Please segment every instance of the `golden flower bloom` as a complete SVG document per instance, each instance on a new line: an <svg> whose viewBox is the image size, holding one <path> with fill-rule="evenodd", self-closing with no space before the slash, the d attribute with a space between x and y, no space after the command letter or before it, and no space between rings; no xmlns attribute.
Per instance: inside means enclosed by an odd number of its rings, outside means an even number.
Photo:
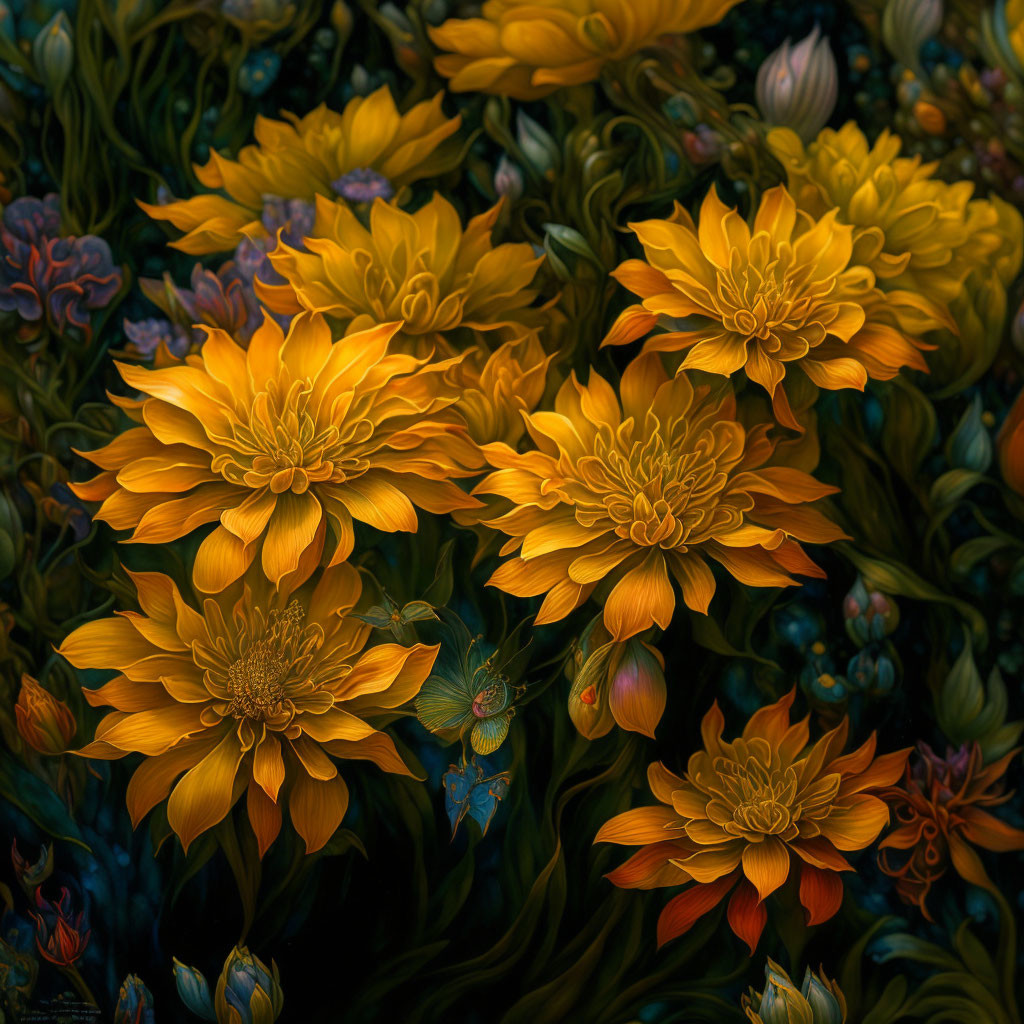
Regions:
<svg viewBox="0 0 1024 1024"><path fill-rule="evenodd" d="M15 707L15 717L19 735L32 749L42 754L55 755L66 751L77 729L74 715L65 703L53 695L29 675L23 673L19 693Z"/></svg>
<svg viewBox="0 0 1024 1024"><path fill-rule="evenodd" d="M606 822L594 841L644 847L607 877L620 888L688 887L665 906L658 923L658 945L685 932L733 890L727 917L734 932L748 944L753 954L766 921L765 899L785 883L794 864L800 873L799 895L811 925L830 919L840 907L843 888L838 872L854 870L842 853L861 850L873 842L890 819L886 804L868 791L893 784L902 774L910 749L875 757L875 735L853 753L842 755L849 729L847 718L810 747L808 719L789 724L794 691L752 715L738 740L723 741L724 719L716 701L700 725L705 749L691 755L684 777L675 775L659 762L649 766L648 785L661 804L627 811Z"/></svg>
<svg viewBox="0 0 1024 1024"><path fill-rule="evenodd" d="M284 803L309 853L323 846L339 826L348 802L348 790L331 758L370 760L388 772L411 775L389 736L369 724L415 697L432 667L438 647L385 644L364 650L371 628L349 613L360 597L360 576L352 566L342 562L293 593L275 590L257 569L226 593L203 600L201 614L183 599L172 579L155 572L131 573L143 613L129 612L83 625L66 638L59 652L78 668L119 671L120 675L96 690L83 690L89 704L114 708L98 724L94 740L77 753L86 757L111 760L136 752L146 757L128 784L127 804L134 825L169 794L167 818L185 847L224 818L246 787L249 817L263 853L279 832Z"/></svg>
<svg viewBox="0 0 1024 1024"><path fill-rule="evenodd" d="M368 231L348 207L318 197L313 235L306 239L306 253L280 243L269 255L274 269L288 281L281 286L256 281L257 292L268 307L283 314L313 309L340 320L350 332L384 322L402 321L401 337L423 356L435 349L460 350L473 341L473 331L489 332L511 327L519 335L541 322L542 311L528 308L538 293L529 287L541 262L527 243L509 243L491 247L491 233L501 205L471 220L464 232L457 211L439 194L412 215L378 199L372 206Z"/></svg>
<svg viewBox="0 0 1024 1024"><path fill-rule="evenodd" d="M972 198L974 185L966 180L951 185L933 176L938 163L922 163L920 156L899 158L902 140L885 129L871 147L861 129L851 120L838 131L826 128L806 148L795 132L779 128L768 133L768 144L787 172L789 187L799 207L816 219L837 208L837 220L854 228L852 263L872 268L880 288L888 292L916 293L941 310L946 310L972 269L984 265L1003 243L1000 210L989 200ZM915 333L922 329L912 303L899 310L902 325Z"/></svg>
<svg viewBox="0 0 1024 1024"><path fill-rule="evenodd" d="M131 542L166 543L218 519L220 524L202 541L193 564L194 582L201 591L217 592L239 578L261 551L262 567L275 586L288 577L293 586L310 576L324 552L328 523L333 532L333 563L346 559L353 549L353 518L385 531L417 531L416 506L436 514L478 505L450 479L472 474L481 459L458 417L447 409L458 399L458 391L443 381L449 362L429 364L387 350L397 325L380 326L332 342L330 329L320 315L304 314L294 320L286 336L269 316L243 351L224 331L210 329L200 354L187 357L185 364L154 370L117 363L125 383L144 394L142 401L117 401L140 425L86 456L104 472L74 489L79 498L104 501L96 516L116 529L134 528Z"/></svg>
<svg viewBox="0 0 1024 1024"><path fill-rule="evenodd" d="M604 624L614 640L622 641L655 624L667 629L676 604L668 573L676 578L688 607L705 614L716 585L706 559L716 561L741 582L753 586L784 586L796 583L789 574L823 575L797 541L826 542L843 537L841 531L808 503L835 491L794 467L767 464L780 456L765 424L747 431L736 419L736 403L730 387L695 389L685 374L669 379L656 352L637 357L623 373L619 394L595 371L585 387L573 376L559 389L554 412L540 411L524 417L535 448L522 454L499 442L482 448L494 470L473 492L498 495L514 504L512 510L486 524L512 537L500 553L520 552L497 569L488 583L519 597L547 594L535 622L557 622L583 603L598 586L604 603Z"/></svg>
<svg viewBox="0 0 1024 1024"><path fill-rule="evenodd" d="M715 24L741 0L486 0L480 18L452 19L429 31L434 44L449 52L435 58L437 71L449 79L452 91L480 91L526 100L541 98L561 87L595 81L607 62L623 60L656 42L660 36L688 33Z"/></svg>
<svg viewBox="0 0 1024 1024"><path fill-rule="evenodd" d="M500 441L514 447L526 430L522 414L532 412L544 395L551 356L546 355L536 332L521 338L506 342L490 355L478 348L468 352L466 358L453 367L449 377L460 390L461 396L456 407L466 422L469 436L480 445Z"/></svg>
<svg viewBox="0 0 1024 1024"><path fill-rule="evenodd" d="M197 177L207 188L225 191L228 195L201 195L163 205L138 204L155 219L167 220L188 234L171 245L185 252L196 254L230 251L246 236L261 237L267 235L261 219L265 196L312 201L317 195L333 197L347 193L345 177L371 171L387 197L415 180L445 172L458 162L459 152L453 136L461 124L460 117L447 119L441 109L442 93L400 115L387 85L367 97L354 97L340 114L322 105L301 118L286 113L287 122L256 116L255 128L256 144L244 147L234 161L213 152L207 165L195 168Z"/></svg>
<svg viewBox="0 0 1024 1024"><path fill-rule="evenodd" d="M799 429L782 383L790 365L797 365L815 385L829 389L864 388L868 377L889 379L904 365L928 370L912 340L887 321L886 311L904 302L914 306L916 316L936 327L939 323L914 296L884 295L876 288L874 274L853 260L853 231L830 211L816 219L799 209L788 191L782 185L764 193L751 230L735 209L724 206L713 187L702 203L699 227L678 202L672 218L630 224L644 248L646 260L627 260L612 275L644 301L621 312L603 344L624 344L641 337L660 324L669 329L647 339L647 351L688 351L680 369L700 369L728 376L740 370L770 393L779 423ZM708 322L685 330L675 321L692 316L706 317Z"/></svg>

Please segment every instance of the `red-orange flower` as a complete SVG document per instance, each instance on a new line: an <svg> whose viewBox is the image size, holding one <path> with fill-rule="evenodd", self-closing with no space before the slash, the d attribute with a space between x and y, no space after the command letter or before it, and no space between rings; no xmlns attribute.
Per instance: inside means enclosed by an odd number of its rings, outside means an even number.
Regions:
<svg viewBox="0 0 1024 1024"><path fill-rule="evenodd" d="M853 753L842 755L849 729L847 718L810 747L808 719L789 724L794 691L754 714L737 740L723 741L724 718L716 702L701 722L704 749L691 755L684 777L675 775L659 762L648 767L648 782L660 805L633 809L615 817L603 826L594 840L643 847L608 877L616 886L645 889L668 886L687 886L662 910L658 925L658 946L682 934L732 892L727 912L730 927L754 952L767 919L764 901L787 881L795 864L799 873L799 896L811 925L825 922L838 911L844 891L839 872L854 870L842 853L863 849L873 842L889 820L888 807L869 791L892 784L902 772L910 749L875 757L875 734Z"/></svg>
<svg viewBox="0 0 1024 1024"><path fill-rule="evenodd" d="M989 889L993 886L973 846L997 852L1024 849L1024 831L1011 827L983 809L1005 803L1012 794L1005 792L1003 777L1009 764L1019 751L1015 749L987 766L983 765L981 748L977 743L954 750L950 748L942 759L926 744L920 742L916 762L907 766L902 786L889 788L881 794L891 807L897 827L880 842L879 865L883 872L896 880L897 892L904 902L918 907L927 919L933 920L925 904L933 885L945 874L950 865L968 882Z"/></svg>

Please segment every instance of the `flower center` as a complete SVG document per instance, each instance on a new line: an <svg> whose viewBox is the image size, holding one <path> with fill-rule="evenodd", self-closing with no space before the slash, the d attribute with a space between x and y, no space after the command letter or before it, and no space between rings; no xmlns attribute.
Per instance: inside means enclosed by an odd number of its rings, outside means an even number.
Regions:
<svg viewBox="0 0 1024 1024"><path fill-rule="evenodd" d="M719 465L721 440L707 430L695 439L685 437L685 424L679 420L663 431L656 431L646 440L633 442L622 436L624 423L615 437L607 426L600 430L595 447L596 454L580 460L575 471L590 495L576 498L576 518L583 526L593 526L601 520L611 519L616 535L638 545L684 550L688 544L741 525L743 511L722 497L728 478L729 462Z"/></svg>
<svg viewBox="0 0 1024 1024"><path fill-rule="evenodd" d="M228 667L227 680L230 702L228 712L236 718L264 721L278 714L288 694L286 684L297 663L304 660L305 648L309 646L306 635L309 631L304 628L305 614L298 602L294 601L283 611L272 611L267 619L265 632L257 639L251 641L238 659Z"/></svg>
<svg viewBox="0 0 1024 1024"><path fill-rule="evenodd" d="M796 775L791 769L787 771L768 769L752 756L742 765L724 758L716 759L715 768L722 780L732 805L733 823L738 831L763 835L777 835L786 832L800 812L799 806L793 807L797 783Z"/></svg>
<svg viewBox="0 0 1024 1024"><path fill-rule="evenodd" d="M309 380L284 382L269 380L264 391L257 394L249 411L248 423L234 423L231 451L216 455L210 467L231 483L255 489L266 487L278 494L286 492L303 493L313 484L328 481L340 482L366 471L367 459L352 453L351 445L363 442L372 434L373 426L368 420L356 420L350 423L320 425L312 401L312 386Z"/></svg>

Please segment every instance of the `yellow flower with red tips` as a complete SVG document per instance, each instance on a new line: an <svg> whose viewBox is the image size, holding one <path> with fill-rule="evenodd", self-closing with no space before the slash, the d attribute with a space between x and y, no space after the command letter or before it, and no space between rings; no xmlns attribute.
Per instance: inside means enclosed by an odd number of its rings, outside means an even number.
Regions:
<svg viewBox="0 0 1024 1024"><path fill-rule="evenodd" d="M268 254L273 267L287 282L279 286L256 279L256 292L270 309L287 314L311 309L329 315L352 332L383 322L401 321L401 335L396 341L423 356L437 349L449 352L465 349L474 339L474 332L514 331L519 336L542 323L543 311L529 308L538 292L530 285L542 260L527 243L492 245L491 236L501 204L470 220L464 231L457 211L442 195L438 194L411 215L379 199L371 207L368 230L347 206L318 198L314 229L302 252L282 242Z"/></svg>
<svg viewBox="0 0 1024 1024"><path fill-rule="evenodd" d="M188 234L171 245L187 253L200 254L231 251L245 237L266 237L261 217L265 196L312 202L316 196L362 198L356 186L366 187L359 176L371 176L379 194L389 198L411 182L445 172L458 162L459 148L454 137L461 123L460 116L448 119L441 110L442 93L401 115L387 85L368 96L353 98L340 114L322 105L300 118L287 113L285 122L257 116L255 126L256 144L243 147L235 161L213 152L207 164L194 170L204 186L228 195L204 194L162 205L139 204L151 217L168 221Z"/></svg>
<svg viewBox="0 0 1024 1024"><path fill-rule="evenodd" d="M479 18L451 19L428 31L434 43L446 52L434 60L438 73L450 79L449 86L453 91L480 91L526 100L541 98L564 86L596 81L607 62L620 61L657 42L659 37L692 32L719 22L740 0L486 0Z"/></svg>
<svg viewBox="0 0 1024 1024"><path fill-rule="evenodd" d="M460 393L444 380L451 363L430 364L387 350L398 325L383 325L334 341L322 316L305 314L295 318L286 336L269 316L244 350L223 331L210 329L200 354L187 357L184 364L155 370L117 363L122 378L144 398L117 402L140 424L97 451L83 454L104 471L91 481L73 486L79 498L103 501L96 517L116 529L133 529L132 542L166 543L209 523L218 524L199 546L192 571L196 587L204 592L219 592L240 577L258 556L271 583L296 585L312 573L327 549L332 564L347 558L354 547L353 519L387 532L417 530L416 507L442 514L479 505L451 479L475 473L481 457L452 407Z"/></svg>
<svg viewBox="0 0 1024 1024"><path fill-rule="evenodd" d="M698 227L680 203L669 220L652 220L629 225L644 247L645 260L627 260L612 275L643 300L621 312L603 344L624 344L646 335L660 325L668 329L647 339L645 351L687 351L680 369L698 369L728 376L741 371L771 394L776 417L786 426L798 428L783 384L788 372L798 367L817 387L863 389L868 378L890 379L904 366L927 370L917 342L891 322L902 303L914 307L916 317L934 328L940 325L940 311L912 296L880 293L873 272L855 263L853 229L828 211L816 219L801 210L784 186L765 192L750 227L737 211L723 204L713 187L702 203ZM677 322L688 317L705 318L689 329Z"/></svg>
<svg viewBox="0 0 1024 1024"><path fill-rule="evenodd" d="M607 877L616 885L628 888L687 886L664 907L658 922L658 946L683 933L731 893L727 914L730 927L754 952L768 916L763 902L786 882L794 868L799 873L799 896L811 926L830 919L838 910L844 893L840 872L854 870L843 854L869 847L889 821L888 807L872 791L892 784L902 775L910 749L876 757L875 734L853 753L842 755L850 728L847 718L811 746L808 719L790 724L794 690L753 715L737 740L723 741L724 718L716 702L700 724L704 748L692 755L682 778L657 761L648 770L649 786L659 804L627 811L606 822L594 840L643 848Z"/></svg>
<svg viewBox="0 0 1024 1024"><path fill-rule="evenodd" d="M920 157L899 157L903 141L885 129L871 146L862 130L852 120L837 131L826 128L806 147L793 131L781 127L768 133L768 146L784 166L790 189L800 209L816 219L835 209L838 221L853 228L853 263L871 268L881 289L898 297L901 323L914 332L933 327L927 309L924 322L917 315L911 295L944 312L957 296L972 268L985 268L1009 234L1019 233L1020 214L1007 203L974 197L974 184L966 180L950 184L934 177L938 162L923 163Z"/></svg>
<svg viewBox="0 0 1024 1024"><path fill-rule="evenodd" d="M359 572L343 562L292 594L275 590L257 570L228 592L203 601L200 612L184 600L172 580L156 572L131 573L142 610L84 624L67 637L59 652L78 668L118 671L118 676L98 689L82 691L91 705L114 708L98 724L94 740L77 753L90 758L113 760L134 752L145 756L128 785L127 804L134 825L166 797L169 823L187 850L195 838L224 819L243 792L262 856L280 830L284 805L310 853L324 846L339 825L348 805L348 789L332 758L368 760L387 772L412 775L389 735L372 726L415 697L434 664L438 647L385 644L364 650L371 628L350 613L361 595Z"/></svg>
<svg viewBox="0 0 1024 1024"><path fill-rule="evenodd" d="M501 442L482 447L494 470L473 490L511 501L513 509L485 524L510 536L501 554L519 553L499 567L488 583L519 597L546 595L535 622L559 621L595 593L602 599L604 623L614 640L622 641L656 624L667 629L676 605L669 573L676 578L687 607L705 614L716 587L708 561L716 562L740 582L753 586L784 586L796 583L790 574L823 575L798 542L827 543L844 534L810 503L835 491L801 470L779 463L783 456L764 425L748 430L737 420L736 401L729 385L695 388L684 373L670 380L656 352L636 358L623 373L619 394L595 371L585 386L573 376L559 390L553 411L538 411L524 417L534 448L521 454Z"/></svg>

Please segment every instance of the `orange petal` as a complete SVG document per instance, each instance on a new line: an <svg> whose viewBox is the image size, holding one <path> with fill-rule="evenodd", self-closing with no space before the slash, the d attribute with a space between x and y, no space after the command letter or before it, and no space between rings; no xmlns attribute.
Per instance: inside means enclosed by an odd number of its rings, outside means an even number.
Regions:
<svg viewBox="0 0 1024 1024"><path fill-rule="evenodd" d="M716 907L737 881L739 874L733 873L708 884L696 885L670 900L659 916L657 928L657 941L659 949L670 940L683 934L691 928L696 921Z"/></svg>
<svg viewBox="0 0 1024 1024"><path fill-rule="evenodd" d="M795 698L795 686L787 694L771 705L761 708L752 715L742 733L743 738L764 737L774 749L780 744L790 725L790 710Z"/></svg>
<svg viewBox="0 0 1024 1024"><path fill-rule="evenodd" d="M821 834L839 850L852 851L865 848L876 839L889 820L889 809L879 798L866 794L856 794L846 799L843 806L834 806L828 817L820 822Z"/></svg>
<svg viewBox="0 0 1024 1024"><path fill-rule="evenodd" d="M207 755L217 744L218 736L204 736L181 743L163 754L146 758L133 774L127 788L126 803L132 822L133 828L137 828L142 819L154 806L167 797L175 780L184 772L193 767Z"/></svg>
<svg viewBox="0 0 1024 1024"><path fill-rule="evenodd" d="M615 843L621 845L641 845L679 838L684 835L681 822L677 813L670 807L659 805L630 810L613 817L602 826L593 841Z"/></svg>
<svg viewBox="0 0 1024 1024"><path fill-rule="evenodd" d="M229 813L235 797L234 784L242 752L237 732L233 730L227 733L216 747L183 776L171 793L167 807L168 822L180 839L185 852L198 835L219 823Z"/></svg>
<svg viewBox="0 0 1024 1024"><path fill-rule="evenodd" d="M668 770L662 762L654 762L649 765L647 772L648 783L653 795L661 802L668 805L673 803L672 795L674 790L681 788L683 784L682 778Z"/></svg>
<svg viewBox="0 0 1024 1024"><path fill-rule="evenodd" d="M349 799L347 787L340 775L328 781L319 781L309 777L304 771L296 774L295 783L289 794L289 810L294 827L305 843L307 854L315 852L325 845L340 825L348 806Z"/></svg>
<svg viewBox="0 0 1024 1024"><path fill-rule="evenodd" d="M660 887L684 884L692 879L674 860L684 856L690 851L682 842L666 841L647 845L634 854L618 867L604 876L619 888L650 889Z"/></svg>
<svg viewBox="0 0 1024 1024"><path fill-rule="evenodd" d="M784 883L788 877L790 868L790 854L786 845L774 836L768 836L763 842L745 845L742 855L743 871L749 881L756 887L760 900L764 900Z"/></svg>
<svg viewBox="0 0 1024 1024"><path fill-rule="evenodd" d="M842 902L844 888L840 877L835 871L821 870L804 862L800 871L799 899L807 912L807 925L816 925L827 921L837 913Z"/></svg>
<svg viewBox="0 0 1024 1024"><path fill-rule="evenodd" d="M605 604L604 615L605 626L616 640L623 641L656 623L663 629L668 629L674 611L675 599L668 576L664 557L659 549L652 549L641 565L627 572L612 590Z"/></svg>
<svg viewBox="0 0 1024 1024"><path fill-rule="evenodd" d="M751 955L753 956L767 921L767 911L765 905L758 897L758 891L744 878L734 891L727 907L727 920L734 934L747 944Z"/></svg>
<svg viewBox="0 0 1024 1024"><path fill-rule="evenodd" d="M960 812L966 823L960 831L964 839L974 844L995 852L1005 852L1024 849L1024 832L1009 825L977 807L965 806Z"/></svg>
<svg viewBox="0 0 1024 1024"><path fill-rule="evenodd" d="M268 796L262 787L250 779L247 792L247 811L249 820L258 844L258 855L261 860L270 846L279 834L282 823L282 813L279 805Z"/></svg>

